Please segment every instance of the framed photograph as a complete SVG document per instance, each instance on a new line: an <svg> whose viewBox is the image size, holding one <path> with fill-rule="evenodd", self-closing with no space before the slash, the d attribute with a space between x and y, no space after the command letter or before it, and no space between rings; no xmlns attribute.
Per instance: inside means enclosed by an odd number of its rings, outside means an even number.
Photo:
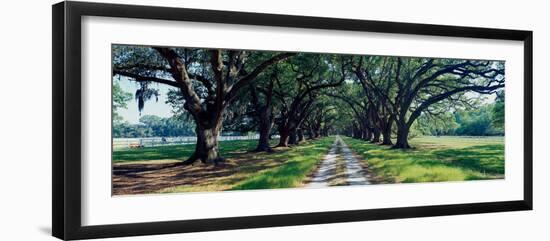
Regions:
<svg viewBox="0 0 550 241"><path fill-rule="evenodd" d="M532 31L527 31L237 12L79 2L53 4L53 235L61 239L80 239L329 223L524 210L532 210Z"/></svg>

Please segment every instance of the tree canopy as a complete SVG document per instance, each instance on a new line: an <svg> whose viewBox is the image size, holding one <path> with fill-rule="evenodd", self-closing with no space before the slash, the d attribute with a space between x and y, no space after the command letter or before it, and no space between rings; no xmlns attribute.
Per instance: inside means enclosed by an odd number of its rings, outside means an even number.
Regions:
<svg viewBox="0 0 550 241"><path fill-rule="evenodd" d="M198 160L215 163L222 160L218 153L217 137L221 131L253 131L261 134L256 151L271 151L269 140L274 133L279 135L278 147L287 147L310 138L339 133L397 148L410 148L408 140L417 134L428 135L500 135L504 133L504 61L451 59L439 58L351 55L192 48L177 48L113 45L113 78L124 77L138 84L140 88L133 94L140 111L149 100L156 100L161 93L154 86L165 85L172 87L166 95L174 117L168 118L144 116L139 120L156 134L165 135L189 134L190 128L197 137L196 153L183 163L188 164ZM113 112L125 107L130 98L127 93L123 93L115 80L113 87Z"/></svg>

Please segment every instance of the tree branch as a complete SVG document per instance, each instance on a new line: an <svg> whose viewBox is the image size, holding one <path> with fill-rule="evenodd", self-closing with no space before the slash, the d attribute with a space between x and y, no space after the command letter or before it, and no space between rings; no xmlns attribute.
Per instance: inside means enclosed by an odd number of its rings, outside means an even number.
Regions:
<svg viewBox="0 0 550 241"><path fill-rule="evenodd" d="M152 82L169 85L170 86L178 88L180 87L178 83L174 81L169 80L155 77L147 76L143 76L129 72L116 69L114 69L113 72L113 76L115 75L119 75L131 78L138 82Z"/></svg>
<svg viewBox="0 0 550 241"><path fill-rule="evenodd" d="M185 105L187 110L189 110L196 118L198 115L198 113L202 111L201 102L199 97L194 90L187 71L185 63L181 60L179 56L173 49L169 48L154 47L153 49L157 50L161 56L165 58L169 64L171 68L171 72L172 76L176 81L179 85L180 90L182 94L186 101Z"/></svg>
<svg viewBox="0 0 550 241"><path fill-rule="evenodd" d="M259 65L250 73L243 77L234 84L231 86L226 89L228 89L228 93L226 96L226 100L230 101L230 100L234 98L240 89L248 84L248 82L253 80L264 70L271 65L279 61L283 60L292 56L296 55L296 53L281 53L263 62Z"/></svg>
<svg viewBox="0 0 550 241"><path fill-rule="evenodd" d="M488 86L467 86L459 88L437 95L431 97L418 106L411 114L407 122L408 125L412 125L415 119L419 117L422 112L431 105L435 103L445 99L455 94L462 92L468 91L472 91L480 93L489 93L500 88L504 87L504 83L496 85Z"/></svg>

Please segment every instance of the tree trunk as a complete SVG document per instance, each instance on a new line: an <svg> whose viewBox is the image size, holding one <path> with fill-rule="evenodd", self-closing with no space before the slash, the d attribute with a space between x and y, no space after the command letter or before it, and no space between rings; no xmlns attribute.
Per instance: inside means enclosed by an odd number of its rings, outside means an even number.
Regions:
<svg viewBox="0 0 550 241"><path fill-rule="evenodd" d="M372 129L368 128L365 128L365 136L363 140L367 141L371 141L373 137L373 134Z"/></svg>
<svg viewBox="0 0 550 241"><path fill-rule="evenodd" d="M380 142L380 136L381 134L379 129L374 127L372 135L373 134L371 142L373 143L377 143Z"/></svg>
<svg viewBox="0 0 550 241"><path fill-rule="evenodd" d="M366 121L365 120L362 124L362 128L363 135L362 140L366 141L370 141L372 138L372 127L371 129Z"/></svg>
<svg viewBox="0 0 550 241"><path fill-rule="evenodd" d="M217 164L224 160L219 155L218 142L218 138L219 130L221 126L221 120L220 123L215 124L214 127L205 127L201 125L197 125L196 129L197 139L194 153L186 160L181 164L185 165L192 164L198 160L206 164Z"/></svg>
<svg viewBox="0 0 550 241"><path fill-rule="evenodd" d="M297 129L297 134L298 138L297 143L300 143L304 141L305 139L304 134L302 129L300 128L301 129Z"/></svg>
<svg viewBox="0 0 550 241"><path fill-rule="evenodd" d="M390 128L385 128L382 132L383 140L382 145L391 145L393 144L391 138L391 125Z"/></svg>
<svg viewBox="0 0 550 241"><path fill-rule="evenodd" d="M405 123L397 123L397 139L396 143L393 147L393 148L397 148L404 149L410 148L410 146L408 142L408 137L410 126L409 126Z"/></svg>
<svg viewBox="0 0 550 241"><path fill-rule="evenodd" d="M319 129L315 129L313 133L314 137L314 139L316 139L320 137L320 130Z"/></svg>
<svg viewBox="0 0 550 241"><path fill-rule="evenodd" d="M361 128L361 140L368 140L369 138L369 132L367 128Z"/></svg>
<svg viewBox="0 0 550 241"><path fill-rule="evenodd" d="M393 124L395 119L394 118L393 116L392 116L384 120L383 121L383 127L382 131L383 139L382 145L391 145L393 144L391 139L392 129Z"/></svg>
<svg viewBox="0 0 550 241"><path fill-rule="evenodd" d="M353 138L358 139L360 139L362 136L361 132L362 132L360 128L354 127L353 128Z"/></svg>
<svg viewBox="0 0 550 241"><path fill-rule="evenodd" d="M277 146L280 147L288 147L289 143L290 130L284 128L280 128L279 131L280 138L279 143Z"/></svg>
<svg viewBox="0 0 550 241"><path fill-rule="evenodd" d="M257 147L255 151L261 152L262 151L271 152L273 151L270 146L269 142L270 138L270 134L272 126L272 122L269 116L267 109L266 110L262 110L262 112L259 116L259 139Z"/></svg>
<svg viewBox="0 0 550 241"><path fill-rule="evenodd" d="M314 132L312 128L308 128L308 133L309 139L315 139Z"/></svg>
<svg viewBox="0 0 550 241"><path fill-rule="evenodd" d="M290 133L289 137L288 144L294 145L297 144L297 137L296 130L292 130Z"/></svg>

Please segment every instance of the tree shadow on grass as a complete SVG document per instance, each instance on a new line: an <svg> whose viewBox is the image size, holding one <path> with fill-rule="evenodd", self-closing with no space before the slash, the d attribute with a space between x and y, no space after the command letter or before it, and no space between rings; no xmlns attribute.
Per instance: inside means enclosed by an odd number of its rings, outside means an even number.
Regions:
<svg viewBox="0 0 550 241"><path fill-rule="evenodd" d="M252 141L236 141L232 143L224 143L221 150L228 159L219 166L198 164L187 166L176 166L172 163L150 163L146 162L120 163L113 164L113 195L167 192L198 191L219 191L226 190L254 176L286 165L292 159L300 160L304 155L309 156L320 153L319 149L328 144L323 142L300 145L292 149L276 149L271 153L260 153L251 151L256 143ZM292 170L292 165L281 169L289 175L299 175ZM172 154L164 154L164 157L173 157Z"/></svg>
<svg viewBox="0 0 550 241"><path fill-rule="evenodd" d="M419 144L416 148L404 150L386 147L354 140L349 140L354 149L364 156L370 167L378 177L388 177L393 178L395 182L430 182L445 181L476 180L502 178L504 173L504 144L485 144L481 143L476 145L465 147L450 147L453 143L445 143L449 145L440 145L429 143L429 146Z"/></svg>
<svg viewBox="0 0 550 241"><path fill-rule="evenodd" d="M176 145L164 146L148 147L133 149L114 150L112 154L112 158L115 163L138 161L160 160L165 159L171 159L184 160L193 154L195 147L194 143L187 145ZM223 141L219 143L220 154L225 157L231 157L236 154L249 152L253 150L257 142L253 140L247 140L245 141Z"/></svg>
<svg viewBox="0 0 550 241"><path fill-rule="evenodd" d="M257 158L253 154L246 153L240 155L240 160L227 159L229 160L218 166L199 164L186 166L176 165L170 163L166 164L118 164L113 166L113 190L115 195L124 194L151 193L166 188L181 185L202 185L215 182L216 180L220 181L237 173L244 174L253 173L276 166L278 162L274 161L267 162ZM271 154L265 154L264 157Z"/></svg>
<svg viewBox="0 0 550 241"><path fill-rule="evenodd" d="M504 174L504 145L500 144L490 144L488 145L480 145L462 148L448 148L436 150L434 149L424 150L420 149L377 151L373 150L383 150L382 148L378 149L369 150L369 158L377 158L389 162L394 165L402 160L404 169L407 164L414 164L429 167L441 166L458 167L484 173Z"/></svg>
<svg viewBox="0 0 550 241"><path fill-rule="evenodd" d="M288 160L278 167L261 173L231 188L233 190L269 189L280 188L287 188L299 186L302 181L319 165L317 165L322 159L322 157L330 147L332 141L328 141L324 140L311 145L296 146L293 150L292 156L283 157L283 159Z"/></svg>
<svg viewBox="0 0 550 241"><path fill-rule="evenodd" d="M455 149L438 150L431 152L436 156L449 161L442 162L442 163L449 166L457 166L485 173L504 174L504 145L500 144L491 144L489 145L482 145L463 148Z"/></svg>

